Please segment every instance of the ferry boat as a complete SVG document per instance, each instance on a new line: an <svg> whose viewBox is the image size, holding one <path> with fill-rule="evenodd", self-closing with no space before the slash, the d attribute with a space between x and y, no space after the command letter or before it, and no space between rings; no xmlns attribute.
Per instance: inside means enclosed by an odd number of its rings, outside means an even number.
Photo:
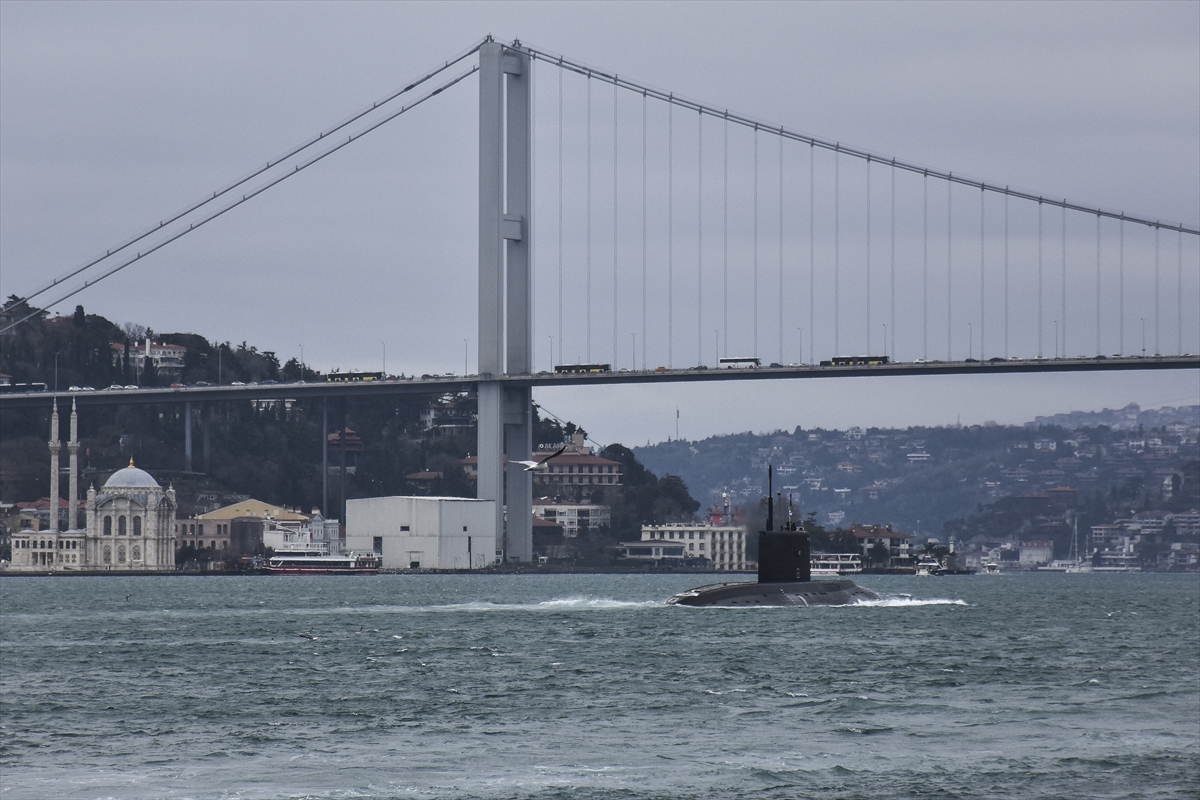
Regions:
<svg viewBox="0 0 1200 800"><path fill-rule="evenodd" d="M317 551L290 551L275 554L267 562L266 569L269 574L306 575L313 574L332 574L336 575L359 574L378 574L381 563L380 557L374 554L350 553L338 556L330 556Z"/></svg>
<svg viewBox="0 0 1200 800"><path fill-rule="evenodd" d="M861 574L862 570L861 557L857 554L849 553L827 554L818 553L811 556L811 577L835 577L840 575Z"/></svg>

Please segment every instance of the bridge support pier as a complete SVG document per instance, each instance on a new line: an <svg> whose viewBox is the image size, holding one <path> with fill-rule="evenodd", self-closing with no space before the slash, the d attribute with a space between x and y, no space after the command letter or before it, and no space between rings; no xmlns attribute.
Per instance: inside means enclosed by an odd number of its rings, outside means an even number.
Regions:
<svg viewBox="0 0 1200 800"><path fill-rule="evenodd" d="M532 476L519 465L505 468L505 455L510 461L529 460L532 448L532 390L526 386L505 386L492 379L502 375L527 375L531 373L532 355L530 215L531 203L531 90L530 59L525 53L489 41L480 48L479 262L478 429L478 498L496 500L496 536L507 560L532 561Z"/></svg>
<svg viewBox="0 0 1200 800"><path fill-rule="evenodd" d="M322 425L321 442L322 464L322 495L321 510L322 516L326 519L330 519L328 500L328 475L329 471L328 458L328 398L324 397L322 401Z"/></svg>
<svg viewBox="0 0 1200 800"><path fill-rule="evenodd" d="M504 390L505 452L520 454L506 464L506 499L508 530L505 550L509 559L525 563L533 561L532 536L532 474L514 460L529 460L532 450L532 406L531 389L527 387L515 387Z"/></svg>
<svg viewBox="0 0 1200 800"><path fill-rule="evenodd" d="M211 409L208 403L202 404L202 439L204 470L206 474L211 472L210 428L211 416Z"/></svg>
<svg viewBox="0 0 1200 800"><path fill-rule="evenodd" d="M191 401L185 402L184 424L185 432L185 469L190 473L193 469L192 419L192 410Z"/></svg>

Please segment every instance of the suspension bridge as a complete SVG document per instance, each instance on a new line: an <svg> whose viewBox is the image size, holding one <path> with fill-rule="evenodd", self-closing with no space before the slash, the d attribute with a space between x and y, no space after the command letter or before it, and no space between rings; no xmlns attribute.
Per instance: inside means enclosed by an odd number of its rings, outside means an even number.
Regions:
<svg viewBox="0 0 1200 800"><path fill-rule="evenodd" d="M78 404L179 403L198 404L243 399L356 397L405 392L472 391L478 397L478 497L496 500L496 530L504 531L507 498L506 555L521 562L531 559L531 474L505 463L531 457L533 388L558 385L831 377L1200 368L1198 224L1156 219L978 179L880 154L696 101L517 42L503 44L488 38L412 82L172 215L24 295L28 315L8 307L1 336L44 309L57 306L208 224L474 76L479 89L477 367L472 375L362 383L150 388L76 394ZM45 394L0 394L0 410L45 404ZM729 356L756 358L760 369L719 369ZM873 363L839 363L842 356L870 356ZM563 364L587 365L589 371L554 372Z"/></svg>

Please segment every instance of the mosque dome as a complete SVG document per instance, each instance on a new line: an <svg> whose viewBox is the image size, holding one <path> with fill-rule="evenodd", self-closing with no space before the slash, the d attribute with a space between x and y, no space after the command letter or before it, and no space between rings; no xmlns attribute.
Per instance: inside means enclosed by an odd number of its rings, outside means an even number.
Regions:
<svg viewBox="0 0 1200 800"><path fill-rule="evenodd" d="M160 488L159 484L149 473L135 467L131 457L128 467L116 471L104 484L104 488Z"/></svg>

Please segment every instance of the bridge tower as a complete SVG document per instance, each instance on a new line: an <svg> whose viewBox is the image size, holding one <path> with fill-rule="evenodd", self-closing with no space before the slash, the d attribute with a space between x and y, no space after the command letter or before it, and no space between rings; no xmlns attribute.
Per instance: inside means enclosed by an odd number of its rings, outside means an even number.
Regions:
<svg viewBox="0 0 1200 800"><path fill-rule="evenodd" d="M531 147L531 88L530 59L525 53L490 40L480 47L479 173L478 370L478 498L496 500L496 530L507 560L532 561L532 476L519 465L505 467L505 454L511 462L530 459L532 449L532 402L530 386L506 386L498 379L503 376L529 374L532 370L532 294L530 274ZM507 527L504 509L507 499Z"/></svg>

